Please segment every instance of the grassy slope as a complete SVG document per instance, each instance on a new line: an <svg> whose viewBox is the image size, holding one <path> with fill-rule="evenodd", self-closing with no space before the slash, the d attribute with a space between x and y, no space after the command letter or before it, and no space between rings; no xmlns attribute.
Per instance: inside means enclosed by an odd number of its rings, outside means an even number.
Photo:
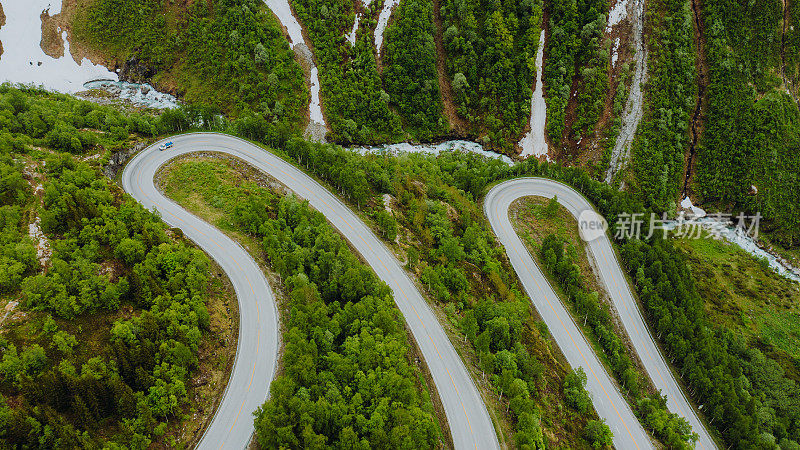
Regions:
<svg viewBox="0 0 800 450"><path fill-rule="evenodd" d="M705 310L712 323L734 331L743 336L771 357L780 361L789 375L796 379L800 376L800 285L778 275L752 256L730 244L708 238L690 240L682 239L675 242L687 254L690 269L695 279L698 290L706 302Z"/></svg>

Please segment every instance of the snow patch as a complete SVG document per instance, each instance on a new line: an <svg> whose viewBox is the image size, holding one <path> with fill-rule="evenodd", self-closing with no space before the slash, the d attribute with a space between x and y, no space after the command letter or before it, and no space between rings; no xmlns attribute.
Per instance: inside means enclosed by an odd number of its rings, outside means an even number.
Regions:
<svg viewBox="0 0 800 450"><path fill-rule="evenodd" d="M37 216L33 223L29 224L29 237L36 242L37 253L37 257L42 268L45 268L50 259L52 252L47 238L41 230L41 218Z"/></svg>
<svg viewBox="0 0 800 450"><path fill-rule="evenodd" d="M385 210L390 214L392 214L391 201L392 203L392 196L389 194L383 194L382 198L383 200Z"/></svg>
<svg viewBox="0 0 800 450"><path fill-rule="evenodd" d="M606 30L606 32L610 32L614 26L618 25L619 23L627 17L628 13L627 11L628 7L628 0L618 0L614 6L609 13Z"/></svg>
<svg viewBox="0 0 800 450"><path fill-rule="evenodd" d="M320 95L320 83L318 75L318 70L316 66L312 66L310 72L310 89L311 99L309 107L310 109L310 120L319 124L325 126L325 120L322 113Z"/></svg>
<svg viewBox="0 0 800 450"><path fill-rule="evenodd" d="M685 209L691 210L695 218L701 218L706 216L706 211L701 208L694 206L690 198L687 196L681 201L680 206Z"/></svg>
<svg viewBox="0 0 800 450"><path fill-rule="evenodd" d="M277 17L280 22L286 29L289 36L291 46L293 47L299 44L305 44L302 32L302 28L293 14L288 0L263 0L268 7Z"/></svg>
<svg viewBox="0 0 800 450"><path fill-rule="evenodd" d="M543 96L542 68L543 60L543 52L545 41L545 31L541 30L538 48L536 56L536 66L537 70L536 81L536 85L531 100L530 131L520 140L519 145L522 149L520 157L524 158L532 155L536 157L543 156L547 157L548 153L548 148L545 136L546 110L546 103Z"/></svg>
<svg viewBox="0 0 800 450"><path fill-rule="evenodd" d="M608 169L606 173L605 182L609 184L630 157L630 149L639 123L643 115L643 100L642 87L646 80L647 74L647 51L643 37L643 28L645 19L644 0L633 0L632 8L627 8L627 0L620 0L613 9L608 22L610 27L619 22L615 16L623 11L627 11L633 28L633 44L635 51L635 68L627 101L621 118L622 124L613 149ZM619 5L624 3L625 7Z"/></svg>
<svg viewBox="0 0 800 450"><path fill-rule="evenodd" d="M351 45L355 45L356 38L356 34L359 24L361 16L360 12L359 14L356 14L352 30L350 32L346 37L348 41L349 41Z"/></svg>
<svg viewBox="0 0 800 450"><path fill-rule="evenodd" d="M42 24L40 14L49 9L51 14L58 14L62 8L60 2L51 3L47 0L20 1L3 1L3 8L7 23L0 30L0 40L3 44L3 53L0 57L0 81L16 83L30 84L65 93L74 93L83 89L83 83L88 80L104 78L117 80L119 76L100 65L96 65L85 58L79 63L75 62L71 55L65 31L60 32L66 49L62 58L53 58L45 54L40 45Z"/></svg>
<svg viewBox="0 0 800 450"><path fill-rule="evenodd" d="M292 12L291 7L288 0L263 0L269 9L274 13L280 22L286 29L289 36L290 45L293 50L296 46L301 45L307 50L311 49L304 40L301 26ZM311 122L315 122L325 127L325 121L322 114L321 103L319 94L320 90L320 84L318 76L318 70L309 52L309 56L306 61L310 66L310 91L311 97L309 106Z"/></svg>
<svg viewBox="0 0 800 450"><path fill-rule="evenodd" d="M384 0L383 7L379 15L379 19L374 32L374 40L377 53L377 58L380 58L383 39L383 35L394 7L399 4L400 0Z"/></svg>
<svg viewBox="0 0 800 450"><path fill-rule="evenodd" d="M103 80L120 88L118 93L120 98L131 101L134 105L156 108L168 108L177 106L177 100L170 95L158 92L149 85L120 82L117 74L84 58L80 63L76 63L71 54L67 32L58 26L57 30L64 45L64 55L59 58L50 57L41 49L41 22L40 13L45 11L51 16L61 12L61 2L50 3L46 0L32 0L31 2L11 1L3 2L3 9L7 19L5 25L0 30L0 42L4 43L2 56L0 56L0 81L38 86L59 92L73 94L86 88L87 80Z"/></svg>
<svg viewBox="0 0 800 450"><path fill-rule="evenodd" d="M613 45L611 59L612 67L615 67L619 55L620 37L617 37Z"/></svg>

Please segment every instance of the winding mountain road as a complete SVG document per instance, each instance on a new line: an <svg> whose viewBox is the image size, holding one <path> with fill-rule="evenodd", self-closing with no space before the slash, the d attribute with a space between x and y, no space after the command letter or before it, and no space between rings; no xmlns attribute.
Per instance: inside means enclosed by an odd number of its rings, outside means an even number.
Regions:
<svg viewBox="0 0 800 450"><path fill-rule="evenodd" d="M239 302L240 318L238 349L228 386L219 407L197 448L243 448L248 444L254 430L252 414L267 398L269 386L274 377L278 354L278 315L272 291L257 264L239 245L215 228L189 213L159 192L153 181L159 167L176 157L190 152L222 152L240 159L278 180L320 212L355 248L383 281L389 285L427 364L443 405L455 446L459 449L482 449L499 448L492 420L470 375L429 306L396 258L372 231L342 202L312 178L281 158L251 143L231 136L211 133L194 133L173 137L174 149L159 151L156 143L139 153L124 169L122 179L124 189L146 207L158 210L164 221L183 230L184 234L206 251L220 264L232 281Z"/></svg>
<svg viewBox="0 0 800 450"><path fill-rule="evenodd" d="M573 368L582 367L587 375L587 387L599 416L604 419L613 431L615 447L622 449L652 448L649 438L590 346L511 225L509 217L509 208L515 200L527 196L557 197L559 201L577 220L584 211L595 211L589 201L569 186L555 181L541 178L519 178L499 184L491 189L484 200L484 211L498 239L505 247L510 260L532 302L544 320L557 344ZM599 279L609 295L628 335L652 382L667 398L668 409L686 418L699 437L696 448L713 450L716 445L687 400L657 347L643 320L607 234L586 243L599 271Z"/></svg>

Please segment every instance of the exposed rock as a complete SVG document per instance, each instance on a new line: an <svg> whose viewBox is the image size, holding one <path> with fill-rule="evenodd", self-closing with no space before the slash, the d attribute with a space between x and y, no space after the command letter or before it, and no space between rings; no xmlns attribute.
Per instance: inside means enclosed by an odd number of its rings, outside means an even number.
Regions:
<svg viewBox="0 0 800 450"><path fill-rule="evenodd" d="M129 159L134 155L145 148L148 144L145 142L139 142L127 150L123 150L112 154L107 165L103 167L103 173L110 179L115 179L120 170L122 170Z"/></svg>

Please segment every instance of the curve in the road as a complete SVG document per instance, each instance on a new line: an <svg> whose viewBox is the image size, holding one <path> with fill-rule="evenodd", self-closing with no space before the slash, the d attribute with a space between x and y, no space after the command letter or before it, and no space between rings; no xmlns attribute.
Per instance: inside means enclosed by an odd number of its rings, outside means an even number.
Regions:
<svg viewBox="0 0 800 450"><path fill-rule="evenodd" d="M139 153L124 169L122 179L124 189L146 207L158 210L166 223L179 228L218 262L232 280L239 302L240 316L239 341L236 358L228 386L215 415L199 444L199 448L244 448L253 433L252 413L265 401L277 362L278 340L278 316L272 293L262 273L253 259L237 244L218 230L189 213L159 192L153 181L159 167L176 157L191 152L222 152L240 159L278 180L320 212L355 248L383 281L388 284L426 362L443 405L455 447L459 449L479 449L499 448L497 437L486 407L468 371L427 303L395 257L373 232L341 201L311 177L277 156L247 141L226 135L210 133L194 133L173 137L174 148L163 152L154 145Z"/></svg>
<svg viewBox="0 0 800 450"><path fill-rule="evenodd" d="M613 430L615 447L625 449L653 447L650 440L603 366L513 228L509 218L509 208L515 200L527 196L557 197L558 201L577 219L583 211L595 211L590 202L569 186L552 180L540 178L519 178L502 183L492 188L484 199L484 210L498 239L505 247L510 260L532 302L544 320L556 342L572 367L582 367L588 376L587 389L593 397L595 409ZM608 293L632 343L654 385L666 396L668 409L686 418L699 437L696 448L707 449L717 448L715 443L684 395L648 330L606 233L587 243L590 252L595 261L600 281Z"/></svg>

